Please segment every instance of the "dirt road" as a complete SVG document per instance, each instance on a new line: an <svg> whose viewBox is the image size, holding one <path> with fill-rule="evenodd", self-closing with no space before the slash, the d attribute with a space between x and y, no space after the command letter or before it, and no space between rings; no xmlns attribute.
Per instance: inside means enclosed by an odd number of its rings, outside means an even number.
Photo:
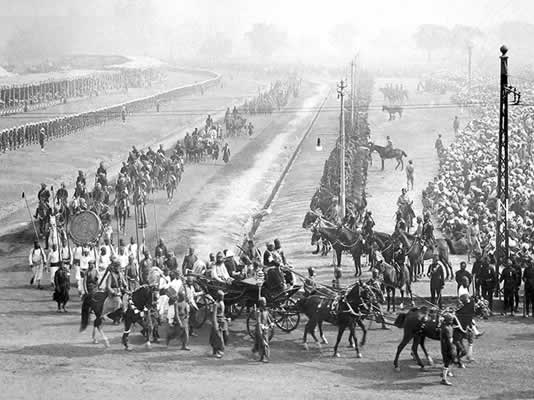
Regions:
<svg viewBox="0 0 534 400"><path fill-rule="evenodd" d="M264 365L253 361L250 351L253 342L246 335L243 319L232 321L230 328L230 343L222 361L209 357L207 326L192 341L190 354L180 351L176 342L168 349L158 344L148 351L141 346L138 332L131 335L134 351L126 354L119 344L122 328L106 325L105 330L112 343L111 350L89 343L89 332L79 333L79 300L72 300L70 314L56 314L50 291L29 289L25 259L31 235L0 237L0 328L1 398L18 399L95 399L109 396L132 399L183 397L195 399L291 398L316 399L439 399L444 398L473 399L534 398L532 383L533 327L532 320L496 318L480 324L487 334L475 343L477 362L464 370L455 370L454 387L439 387L439 367L420 371L410 359L407 349L401 357L401 374L393 371L392 358L401 334L399 330L383 331L372 327L361 359L357 359L353 350L342 348L341 359L332 359L332 345L312 346L305 352L300 346L303 324L292 334L276 332L272 345L272 363ZM191 242L200 249L234 244L246 230L247 219L268 194L269 182L273 183L312 116L297 110L320 103L327 87L310 84L290 106L296 111L253 121L261 127L252 139L241 138L232 143L234 154L230 164L189 166L175 201L168 207L160 195L156 201L162 235L180 252ZM260 227L258 237L260 242L280 236L290 260L302 271L308 264L327 270L328 260L309 255L309 234L300 228L303 215L320 177L322 167L335 140L337 113L326 112L320 115L272 206L273 212ZM421 140L418 135L430 129L431 121L414 112L407 119L417 129L410 133L410 140ZM439 345L435 342L427 344L432 356L439 362ZM314 147L317 136L321 136L324 151L316 154ZM331 343L334 338L334 330L327 326L326 334ZM373 200L380 207L380 192L377 187ZM380 129L379 116L370 115L378 121L372 133ZM336 105L335 98L330 98L326 105Z"/></svg>

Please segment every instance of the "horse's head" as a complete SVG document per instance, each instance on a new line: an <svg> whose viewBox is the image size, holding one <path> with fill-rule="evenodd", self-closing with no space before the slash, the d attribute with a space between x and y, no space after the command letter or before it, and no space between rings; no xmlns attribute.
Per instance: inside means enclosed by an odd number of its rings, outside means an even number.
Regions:
<svg viewBox="0 0 534 400"><path fill-rule="evenodd" d="M318 219L318 215L314 212L310 210L310 211L307 212L303 221L302 226L304 229L308 229L312 227L312 226L317 220Z"/></svg>
<svg viewBox="0 0 534 400"><path fill-rule="evenodd" d="M312 230L311 245L314 246L318 243L321 238L321 234L317 227L313 227Z"/></svg>

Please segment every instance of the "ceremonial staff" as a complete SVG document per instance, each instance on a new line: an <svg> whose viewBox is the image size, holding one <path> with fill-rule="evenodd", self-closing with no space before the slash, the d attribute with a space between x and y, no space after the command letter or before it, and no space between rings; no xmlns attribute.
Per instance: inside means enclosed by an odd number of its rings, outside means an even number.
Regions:
<svg viewBox="0 0 534 400"><path fill-rule="evenodd" d="M54 214L55 226L56 236L58 253L59 251L60 253L59 248L60 248L59 231L58 227L57 222L56 214ZM55 204L56 197L53 186L51 186L52 198L52 204ZM48 229L51 229L51 225L50 223L50 228Z"/></svg>
<svg viewBox="0 0 534 400"><path fill-rule="evenodd" d="M24 192L22 192L22 198L24 199L26 207L28 211L30 217L36 238L36 239L38 243L40 239L37 231L34 219L32 215Z"/></svg>
<svg viewBox="0 0 534 400"><path fill-rule="evenodd" d="M156 246L158 245L159 241L159 236L157 220L157 212L155 200L155 196L153 199L154 217L155 226L156 240Z"/></svg>

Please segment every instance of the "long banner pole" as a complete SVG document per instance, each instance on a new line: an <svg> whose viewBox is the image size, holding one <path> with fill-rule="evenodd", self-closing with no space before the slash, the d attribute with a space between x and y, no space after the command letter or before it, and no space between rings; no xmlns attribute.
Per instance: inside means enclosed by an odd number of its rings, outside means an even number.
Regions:
<svg viewBox="0 0 534 400"><path fill-rule="evenodd" d="M40 239L37 231L34 219L32 215L24 192L22 192L22 198L24 199L26 207L28 211L31 222L33 227L37 242L39 242Z"/></svg>

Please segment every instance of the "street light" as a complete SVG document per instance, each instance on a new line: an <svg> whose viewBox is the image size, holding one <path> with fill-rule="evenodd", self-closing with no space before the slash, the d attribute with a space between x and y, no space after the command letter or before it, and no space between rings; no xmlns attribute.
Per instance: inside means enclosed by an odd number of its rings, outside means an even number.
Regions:
<svg viewBox="0 0 534 400"><path fill-rule="evenodd" d="M321 140L322 139L318 138L317 139L315 150L318 152L321 152L323 148L322 149Z"/></svg>

